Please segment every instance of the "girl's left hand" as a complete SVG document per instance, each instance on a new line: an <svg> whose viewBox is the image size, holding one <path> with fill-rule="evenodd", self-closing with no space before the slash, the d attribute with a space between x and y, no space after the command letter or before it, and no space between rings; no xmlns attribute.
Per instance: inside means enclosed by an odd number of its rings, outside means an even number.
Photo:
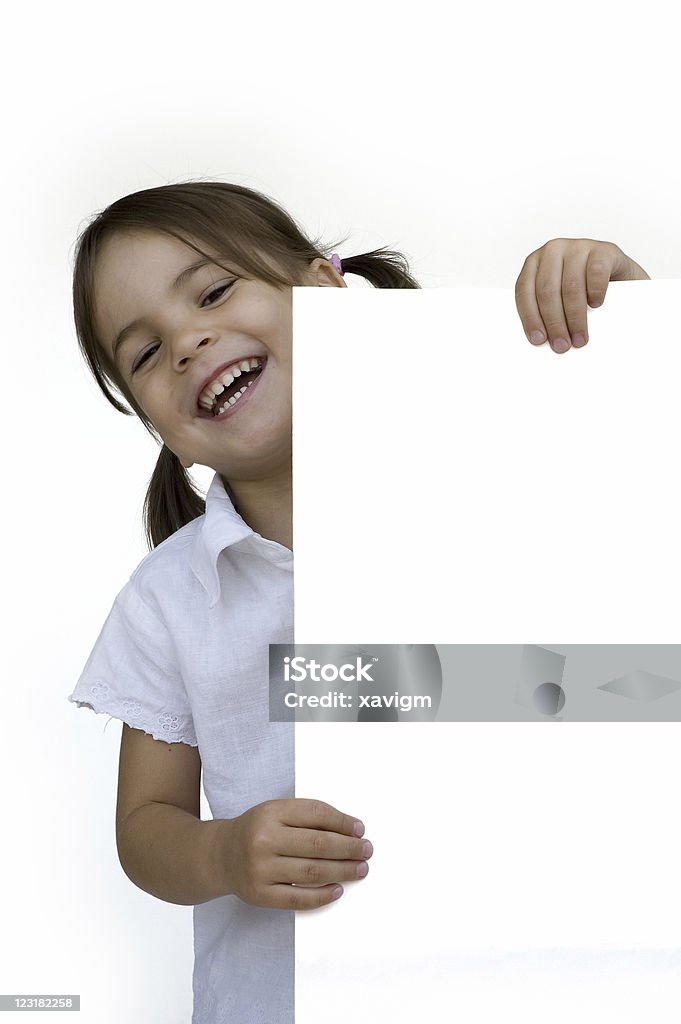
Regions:
<svg viewBox="0 0 681 1024"><path fill-rule="evenodd" d="M571 346L582 347L588 342L587 304L594 309L603 303L609 281L639 280L650 279L647 273L614 243L587 239L569 239L560 238L551 240L527 257L515 286L516 305L528 339L532 344L541 345L548 339L553 350L558 353L566 352Z"/></svg>

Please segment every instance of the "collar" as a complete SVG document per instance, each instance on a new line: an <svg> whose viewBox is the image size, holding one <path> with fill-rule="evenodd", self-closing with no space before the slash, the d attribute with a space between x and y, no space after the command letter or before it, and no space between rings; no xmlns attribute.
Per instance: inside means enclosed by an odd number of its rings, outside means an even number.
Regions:
<svg viewBox="0 0 681 1024"><path fill-rule="evenodd" d="M236 511L222 481L220 474L216 472L206 494L206 509L200 529L195 536L191 559L191 569L208 594L210 608L216 604L220 596L220 580L217 564L220 553L226 548L254 533Z"/></svg>
<svg viewBox="0 0 681 1024"><path fill-rule="evenodd" d="M216 472L206 494L205 502L206 506L201 525L194 538L190 564L192 571L208 595L210 608L214 607L220 598L221 586L218 564L219 554L228 547L250 537L262 548L262 554L269 560L281 563L283 567L292 568L292 553L279 544L262 538L251 529L237 512L226 490L220 474Z"/></svg>

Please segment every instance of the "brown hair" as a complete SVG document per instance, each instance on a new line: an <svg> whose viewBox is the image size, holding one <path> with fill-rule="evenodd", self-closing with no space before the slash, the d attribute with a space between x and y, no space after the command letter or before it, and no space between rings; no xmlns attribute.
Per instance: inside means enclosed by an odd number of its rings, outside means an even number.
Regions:
<svg viewBox="0 0 681 1024"><path fill-rule="evenodd" d="M103 241L119 231L151 229L179 239L202 255L206 255L191 239L197 239L220 254L220 259L235 261L256 278L281 287L297 285L311 261L335 250L346 238L328 246L308 237L293 219L271 198L245 187L217 181L190 181L142 190L123 197L98 213L77 238L73 275L73 302L75 326L80 349L97 383L108 401L124 415L136 414L153 437L161 442L156 430L135 401L120 373L97 338L94 326L95 300L93 285L97 256ZM146 539L150 550L205 511L205 503L176 455L163 444L147 490L143 513ZM383 248L342 260L344 273L358 274L377 288L420 288L412 276L406 259L401 253ZM110 388L114 388L132 408L126 408ZM274 262L265 261L264 254L272 257Z"/></svg>

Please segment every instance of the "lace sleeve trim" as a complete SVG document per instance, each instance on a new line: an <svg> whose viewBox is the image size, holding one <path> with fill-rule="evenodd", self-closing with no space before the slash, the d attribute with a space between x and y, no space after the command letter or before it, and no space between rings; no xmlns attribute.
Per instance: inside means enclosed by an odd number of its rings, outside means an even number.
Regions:
<svg viewBox="0 0 681 1024"><path fill-rule="evenodd" d="M98 681L87 689L92 701L88 702L71 697L67 698L79 707L87 707L97 714L105 713L123 721L131 727L140 729L154 738L168 743L183 742L192 746L198 746L191 715L183 715L170 712L153 712L143 707L139 702L126 698L121 698L112 693L108 685Z"/></svg>

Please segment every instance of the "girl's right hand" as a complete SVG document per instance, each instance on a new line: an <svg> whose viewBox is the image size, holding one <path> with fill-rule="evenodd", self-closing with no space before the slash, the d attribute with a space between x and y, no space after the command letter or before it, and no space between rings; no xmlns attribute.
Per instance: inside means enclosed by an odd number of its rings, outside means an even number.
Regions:
<svg viewBox="0 0 681 1024"><path fill-rule="evenodd" d="M317 909L334 901L343 893L334 894L339 882L361 879L368 873L367 859L373 854L373 847L362 835L364 827L360 821L319 800L298 798L286 800L273 800L259 804L229 822L230 828L221 833L219 856L228 867L229 891L250 905L272 908L299 910Z"/></svg>

